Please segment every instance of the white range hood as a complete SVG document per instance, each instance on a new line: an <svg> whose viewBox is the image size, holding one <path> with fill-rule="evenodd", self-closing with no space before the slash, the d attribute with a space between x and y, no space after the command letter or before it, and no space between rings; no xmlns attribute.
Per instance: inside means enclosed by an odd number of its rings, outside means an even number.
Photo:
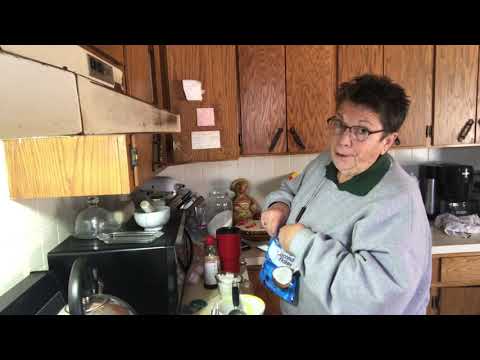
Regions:
<svg viewBox="0 0 480 360"><path fill-rule="evenodd" d="M164 133L180 132L180 116L158 108L113 89L121 86L123 74L121 69L105 62L79 46L61 45L57 46L29 45L0 45L0 97L2 104L0 108L0 139L7 139L29 137L86 134Z"/></svg>

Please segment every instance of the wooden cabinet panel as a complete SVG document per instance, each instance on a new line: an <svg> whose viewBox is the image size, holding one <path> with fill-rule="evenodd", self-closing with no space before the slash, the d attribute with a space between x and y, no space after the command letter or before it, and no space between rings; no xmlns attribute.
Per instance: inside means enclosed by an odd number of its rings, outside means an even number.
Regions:
<svg viewBox="0 0 480 360"><path fill-rule="evenodd" d="M289 153L317 152L325 150L329 138L326 120L335 113L336 63L336 46L328 45L288 46L286 48L286 61L287 103L288 149ZM290 130L294 128L305 146L304 150L295 142Z"/></svg>
<svg viewBox="0 0 480 360"><path fill-rule="evenodd" d="M443 258L441 265L441 282L460 282L471 283L472 285L480 283L480 256L466 256L464 257L459 257Z"/></svg>
<svg viewBox="0 0 480 360"><path fill-rule="evenodd" d="M132 134L131 139L132 147L137 151L137 164L134 168L134 172L135 186L139 186L152 178L167 166L167 160L166 139L165 134ZM154 160L157 164L153 164Z"/></svg>
<svg viewBox="0 0 480 360"><path fill-rule="evenodd" d="M384 45L384 74L402 86L405 90L411 101L410 108L406 119L399 133L399 138L401 142L401 146L426 146L427 139L425 134L426 126L432 124L433 70L433 52L434 50L432 45Z"/></svg>
<svg viewBox="0 0 480 360"><path fill-rule="evenodd" d="M478 46L468 45L469 46L451 45L436 45L436 52L434 119L434 125L433 132L434 138L433 145L447 145L460 144L457 138L461 130L469 119L475 119L478 64ZM467 144L473 143L475 138L475 126L474 125L462 143Z"/></svg>
<svg viewBox="0 0 480 360"><path fill-rule="evenodd" d="M129 135L110 135L108 136L80 136L29 138L5 141L5 153L8 171L8 178L11 198L15 199L26 198L39 198L69 196L89 196L98 195L129 194L133 189L133 178L130 166L129 145Z"/></svg>
<svg viewBox="0 0 480 360"><path fill-rule="evenodd" d="M176 163L196 161L208 161L237 159L239 155L238 93L236 65L236 51L235 46L227 45L186 45L182 46L166 46L170 103L170 111L180 115L182 120L182 133L173 135L174 160ZM192 150L191 131L220 130L220 137L221 149L210 149ZM200 80L205 91L202 101L187 101L181 84L184 79ZM197 127L196 108L210 107L214 108L215 120L215 126Z"/></svg>
<svg viewBox="0 0 480 360"><path fill-rule="evenodd" d="M93 51L98 52L100 52L100 55L105 55L109 58L114 60L116 62L121 65L124 64L124 45L91 45L89 46L93 48Z"/></svg>
<svg viewBox="0 0 480 360"><path fill-rule="evenodd" d="M285 69L285 46L279 45L266 46L256 45L243 45L238 47L239 82L241 111L242 137L242 154L282 153L287 151L286 138ZM279 128L283 130L271 152L269 148Z"/></svg>
<svg viewBox="0 0 480 360"><path fill-rule="evenodd" d="M339 45L338 54L338 62L339 70L338 82L340 83L351 80L354 77L366 73L371 73L381 75L383 74L383 45Z"/></svg>
<svg viewBox="0 0 480 360"><path fill-rule="evenodd" d="M439 309L440 315L480 315L480 287L461 287L459 288L444 288L440 289Z"/></svg>
<svg viewBox="0 0 480 360"><path fill-rule="evenodd" d="M137 155L137 164L134 168L134 175L135 185L139 186L150 179L155 176L155 173L152 166L153 156L152 148L153 144L153 134L131 134L132 147L136 149Z"/></svg>
<svg viewBox="0 0 480 360"><path fill-rule="evenodd" d="M131 96L135 97L149 103L156 104L156 97L154 91L154 87L152 69L152 57L150 47L149 45L125 45L125 76L127 89L127 93Z"/></svg>

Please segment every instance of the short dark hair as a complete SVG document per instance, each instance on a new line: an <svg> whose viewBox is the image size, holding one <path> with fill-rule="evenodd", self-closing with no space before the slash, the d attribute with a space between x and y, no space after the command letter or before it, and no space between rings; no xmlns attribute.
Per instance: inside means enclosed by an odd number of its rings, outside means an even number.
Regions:
<svg viewBox="0 0 480 360"><path fill-rule="evenodd" d="M365 74L356 77L352 80L341 84L338 88L336 94L336 104L337 110L345 101L349 101L357 105L362 105L379 114L380 120L386 133L392 133L398 131L402 125L407 115L410 103L410 101L403 88L399 85L395 83L388 77L371 74Z"/></svg>

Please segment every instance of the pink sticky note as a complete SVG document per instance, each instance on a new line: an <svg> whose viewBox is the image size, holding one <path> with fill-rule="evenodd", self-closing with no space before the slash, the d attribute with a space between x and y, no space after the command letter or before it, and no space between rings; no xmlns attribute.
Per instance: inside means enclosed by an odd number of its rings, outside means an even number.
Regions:
<svg viewBox="0 0 480 360"><path fill-rule="evenodd" d="M197 113L197 126L215 126L214 112L214 108L198 108L196 109Z"/></svg>

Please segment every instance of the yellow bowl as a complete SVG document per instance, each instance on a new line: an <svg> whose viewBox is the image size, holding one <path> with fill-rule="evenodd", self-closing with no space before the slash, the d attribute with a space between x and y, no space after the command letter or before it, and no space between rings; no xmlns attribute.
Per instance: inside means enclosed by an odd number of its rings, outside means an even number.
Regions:
<svg viewBox="0 0 480 360"><path fill-rule="evenodd" d="M256 296L248 294L240 294L240 309L248 315L263 315L265 310L265 305L264 301L260 298ZM230 311L234 308L233 304L232 299L223 299L218 304L218 310L220 315L228 315Z"/></svg>

